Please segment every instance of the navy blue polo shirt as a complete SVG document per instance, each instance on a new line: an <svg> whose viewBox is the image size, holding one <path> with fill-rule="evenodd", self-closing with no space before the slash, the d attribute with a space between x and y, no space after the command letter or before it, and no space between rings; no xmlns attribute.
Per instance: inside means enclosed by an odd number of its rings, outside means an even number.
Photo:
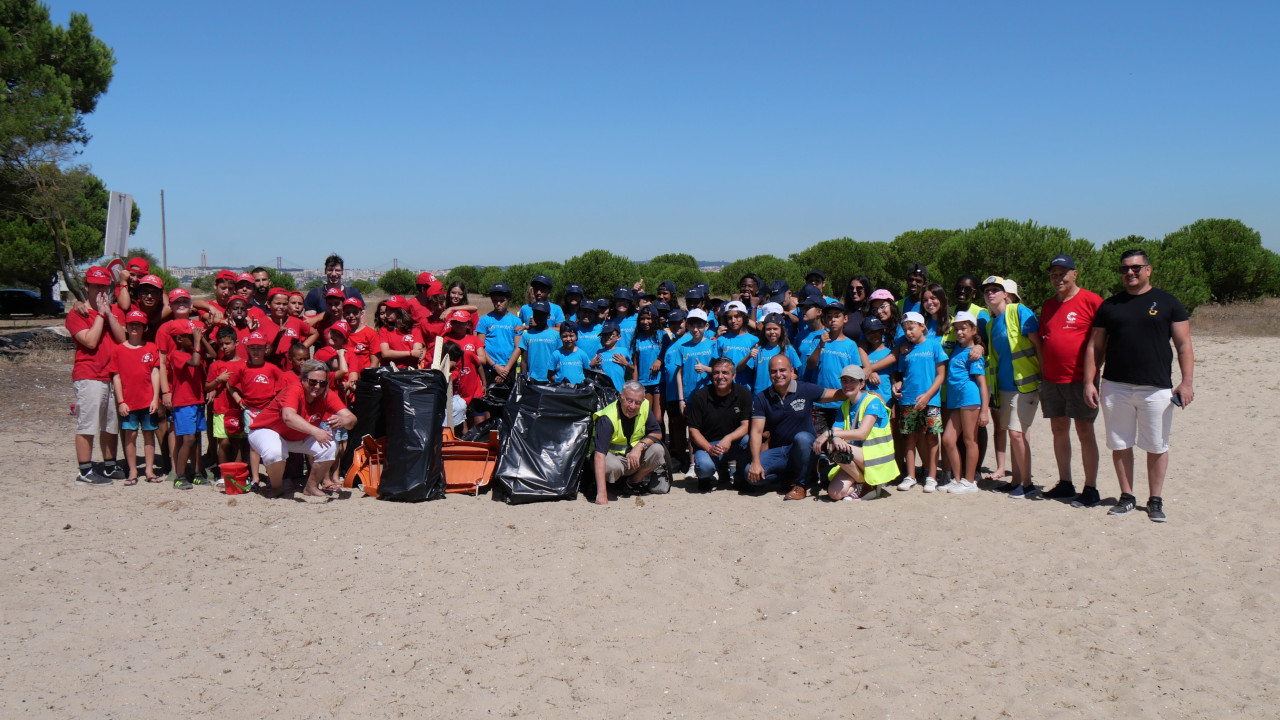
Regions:
<svg viewBox="0 0 1280 720"><path fill-rule="evenodd" d="M812 415L814 402L822 397L826 389L818 385L806 382L793 380L785 397L780 397L771 386L753 396L752 419L763 418L765 422L765 430L770 433L770 447L774 448L789 445L793 442L795 435L801 432L816 434Z"/></svg>

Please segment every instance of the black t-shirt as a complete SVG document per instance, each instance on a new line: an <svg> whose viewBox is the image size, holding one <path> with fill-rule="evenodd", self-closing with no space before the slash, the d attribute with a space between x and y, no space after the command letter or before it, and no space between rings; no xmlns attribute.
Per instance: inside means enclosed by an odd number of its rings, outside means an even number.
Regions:
<svg viewBox="0 0 1280 720"><path fill-rule="evenodd" d="M608 453L613 431L613 423L609 418L602 416L596 420L596 434L594 446L595 452ZM618 414L624 438L629 438L634 430L636 418L628 418L620 409ZM653 412L650 412L646 420L645 435L662 436L661 428Z"/></svg>
<svg viewBox="0 0 1280 720"><path fill-rule="evenodd" d="M1173 356L1171 341L1171 323L1187 321L1189 316L1184 306L1172 295L1155 287L1140 296L1122 292L1104 301L1096 313L1093 326L1107 331L1107 343L1103 378L1110 381L1161 388L1173 388L1171 371Z"/></svg>
<svg viewBox="0 0 1280 720"><path fill-rule="evenodd" d="M691 397L686 408L686 421L688 426L699 430L705 439L713 443L718 441L738 429L741 423L751 419L752 399L750 390L744 385L733 383L729 394L723 397L715 394L714 387L709 386L697 390Z"/></svg>
<svg viewBox="0 0 1280 720"><path fill-rule="evenodd" d="M308 293L304 299L304 312L308 312L316 314L323 314L326 310L326 285L315 288L312 288ZM360 292L350 285L344 285L343 287L345 298L350 299L357 299L363 302L363 298Z"/></svg>

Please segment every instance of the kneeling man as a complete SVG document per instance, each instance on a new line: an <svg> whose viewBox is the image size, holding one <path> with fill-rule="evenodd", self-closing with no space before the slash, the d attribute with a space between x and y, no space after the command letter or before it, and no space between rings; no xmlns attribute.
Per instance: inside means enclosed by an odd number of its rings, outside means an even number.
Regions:
<svg viewBox="0 0 1280 720"><path fill-rule="evenodd" d="M620 399L596 413L594 467L596 482L596 504L608 505L607 485L625 480L629 492L636 493L667 493L671 486L666 478L652 477L653 471L664 463L665 452L660 444L662 432L655 414L651 412L643 386L634 380L624 383Z"/></svg>

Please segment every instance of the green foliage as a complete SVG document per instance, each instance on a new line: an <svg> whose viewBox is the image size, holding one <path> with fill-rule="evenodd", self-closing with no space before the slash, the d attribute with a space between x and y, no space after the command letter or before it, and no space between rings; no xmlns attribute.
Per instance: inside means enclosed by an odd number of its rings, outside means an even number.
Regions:
<svg viewBox="0 0 1280 720"><path fill-rule="evenodd" d="M943 245L946 241L962 232L962 230L925 229L908 231L897 236L889 244L892 252L887 269L891 277L900 285L904 287L907 268L912 264L920 263L932 268L936 261Z"/></svg>
<svg viewBox="0 0 1280 720"><path fill-rule="evenodd" d="M821 269L826 275L826 294L843 299L844 291L852 277L859 274L868 276L875 287L883 287L894 278L893 252L890 244L859 242L846 237L821 242L793 255L789 258L807 273L811 269ZM793 293L800 287L792 284Z"/></svg>
<svg viewBox="0 0 1280 720"><path fill-rule="evenodd" d="M358 279L351 282L351 286L364 296L373 293L378 288L375 284L367 280L362 279Z"/></svg>
<svg viewBox="0 0 1280 720"><path fill-rule="evenodd" d="M505 272L505 268L494 266L487 266L481 271L477 280L477 291L482 294L487 294L493 285L499 282L503 281L503 276ZM516 291L513 287L513 302L516 297L523 297L522 294L516 296Z"/></svg>
<svg viewBox="0 0 1280 720"><path fill-rule="evenodd" d="M271 287L279 287L290 291L297 290L297 285L292 275L270 268L266 268L271 283Z"/></svg>
<svg viewBox="0 0 1280 720"><path fill-rule="evenodd" d="M763 254L735 261L723 267L719 273L710 274L711 279L710 283L713 295L726 298L737 292L739 280L748 273L755 273L763 279L765 287L761 290L767 290L767 285L779 279L785 279L793 290L803 286L805 272L810 268L801 266L792 260L779 258L773 255Z"/></svg>
<svg viewBox="0 0 1280 720"><path fill-rule="evenodd" d="M509 285L512 291L512 303L517 306L524 303L531 280L536 274L547 274L553 280L552 298L562 293L565 282L563 278L563 268L560 263L551 261L542 261L533 263L512 265L502 271L501 279Z"/></svg>
<svg viewBox="0 0 1280 720"><path fill-rule="evenodd" d="M166 293L181 286L177 278L162 267L158 265L153 265L150 269L152 274L158 276L164 282L164 292Z"/></svg>
<svg viewBox="0 0 1280 720"><path fill-rule="evenodd" d="M389 294L407 296L416 294L416 287L417 273L405 268L394 268L384 273L377 283L380 288Z"/></svg>
<svg viewBox="0 0 1280 720"><path fill-rule="evenodd" d="M326 284L326 279L323 277L318 277L310 280L305 283L302 288L303 291L309 291L321 287Z"/></svg>
<svg viewBox="0 0 1280 720"><path fill-rule="evenodd" d="M1067 229L1039 225L1033 221L1021 222L1004 219L986 221L945 241L929 269L929 281L941 283L949 292L959 274L970 273L976 276L997 275L1015 280L1019 286L1023 303L1037 308L1054 293L1048 281L1047 267L1050 259L1060 253L1069 253L1075 258L1078 267L1090 267L1094 260L1093 245L1086 240L1073 240Z"/></svg>
<svg viewBox="0 0 1280 720"><path fill-rule="evenodd" d="M1269 273L1272 253L1261 246L1261 235L1238 220L1222 219L1202 219L1165 236L1163 243L1164 248L1179 257L1186 257L1208 286L1211 299L1217 303L1256 299L1266 294L1270 286L1274 285L1275 275ZM1167 269L1161 269L1161 275L1167 275Z"/></svg>
<svg viewBox="0 0 1280 720"><path fill-rule="evenodd" d="M1123 285L1118 270L1123 252L1133 249L1143 249L1152 263L1152 284L1172 294L1182 302L1189 312L1195 308L1210 301L1211 295L1208 283L1192 256L1175 247L1167 246L1164 242L1133 235L1108 242L1094 254L1100 277L1109 278L1105 284L1090 288L1105 298L1123 291Z"/></svg>
<svg viewBox="0 0 1280 720"><path fill-rule="evenodd" d="M682 265L651 262L639 264L638 269L646 291L656 293L658 285L663 281L670 280L676 285L679 297L683 298L683 293L697 283L706 282L710 286L709 275L697 269Z"/></svg>
<svg viewBox="0 0 1280 720"><path fill-rule="evenodd" d="M585 296L589 298L612 297L612 293L619 287L629 287L640 277L640 272L635 262L605 250L595 249L569 259L563 264L562 273L564 284L577 283L583 285ZM563 298L564 287L558 283L552 297Z"/></svg>
<svg viewBox="0 0 1280 720"><path fill-rule="evenodd" d="M189 285L192 289L210 293L214 292L215 274L209 274L193 279Z"/></svg>
<svg viewBox="0 0 1280 720"><path fill-rule="evenodd" d="M649 263L655 265L673 265L688 268L695 270L699 270L699 265L694 256L684 253L667 253L652 258Z"/></svg>
<svg viewBox="0 0 1280 720"><path fill-rule="evenodd" d="M483 291L479 290L481 281L482 271L479 267L472 265L462 265L452 268L442 280L445 286L447 287L454 282L462 282L470 293L487 291L488 287L486 286Z"/></svg>

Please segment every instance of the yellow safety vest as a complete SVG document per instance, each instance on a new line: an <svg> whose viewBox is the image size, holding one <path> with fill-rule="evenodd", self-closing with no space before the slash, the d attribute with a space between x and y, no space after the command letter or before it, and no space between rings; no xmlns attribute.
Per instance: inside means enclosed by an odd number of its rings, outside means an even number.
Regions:
<svg viewBox="0 0 1280 720"><path fill-rule="evenodd" d="M896 479L899 474L894 452L894 444L890 424L886 423L885 427L877 427L873 425L868 435L861 443L864 466L864 482L871 485L881 485ZM860 427L870 404L877 396L868 392L863 392L859 400L856 415L856 422L850 423L851 405L850 400L845 400L840 407L844 429L851 430ZM828 478L834 478L839 471L839 466L832 468Z"/></svg>
<svg viewBox="0 0 1280 720"><path fill-rule="evenodd" d="M1008 303L1003 315L1006 326L1006 334L1011 351L1012 367L1015 385L1019 393L1029 393L1037 390L1042 378L1040 365L1034 344L1021 331L1021 323L1018 311L1020 305L1016 303ZM998 398L998 374L999 360L994 341L987 346L992 359L987 368L988 387L994 389L993 397ZM994 326L994 320L987 325L989 330Z"/></svg>
<svg viewBox="0 0 1280 720"><path fill-rule="evenodd" d="M618 402L616 401L600 411L593 414L593 419L605 417L610 419L613 427L612 436L610 440L609 451L615 454L624 455L646 435L645 430L649 409L649 403L646 398L642 403L636 416L635 423L630 438L625 438L620 420Z"/></svg>

